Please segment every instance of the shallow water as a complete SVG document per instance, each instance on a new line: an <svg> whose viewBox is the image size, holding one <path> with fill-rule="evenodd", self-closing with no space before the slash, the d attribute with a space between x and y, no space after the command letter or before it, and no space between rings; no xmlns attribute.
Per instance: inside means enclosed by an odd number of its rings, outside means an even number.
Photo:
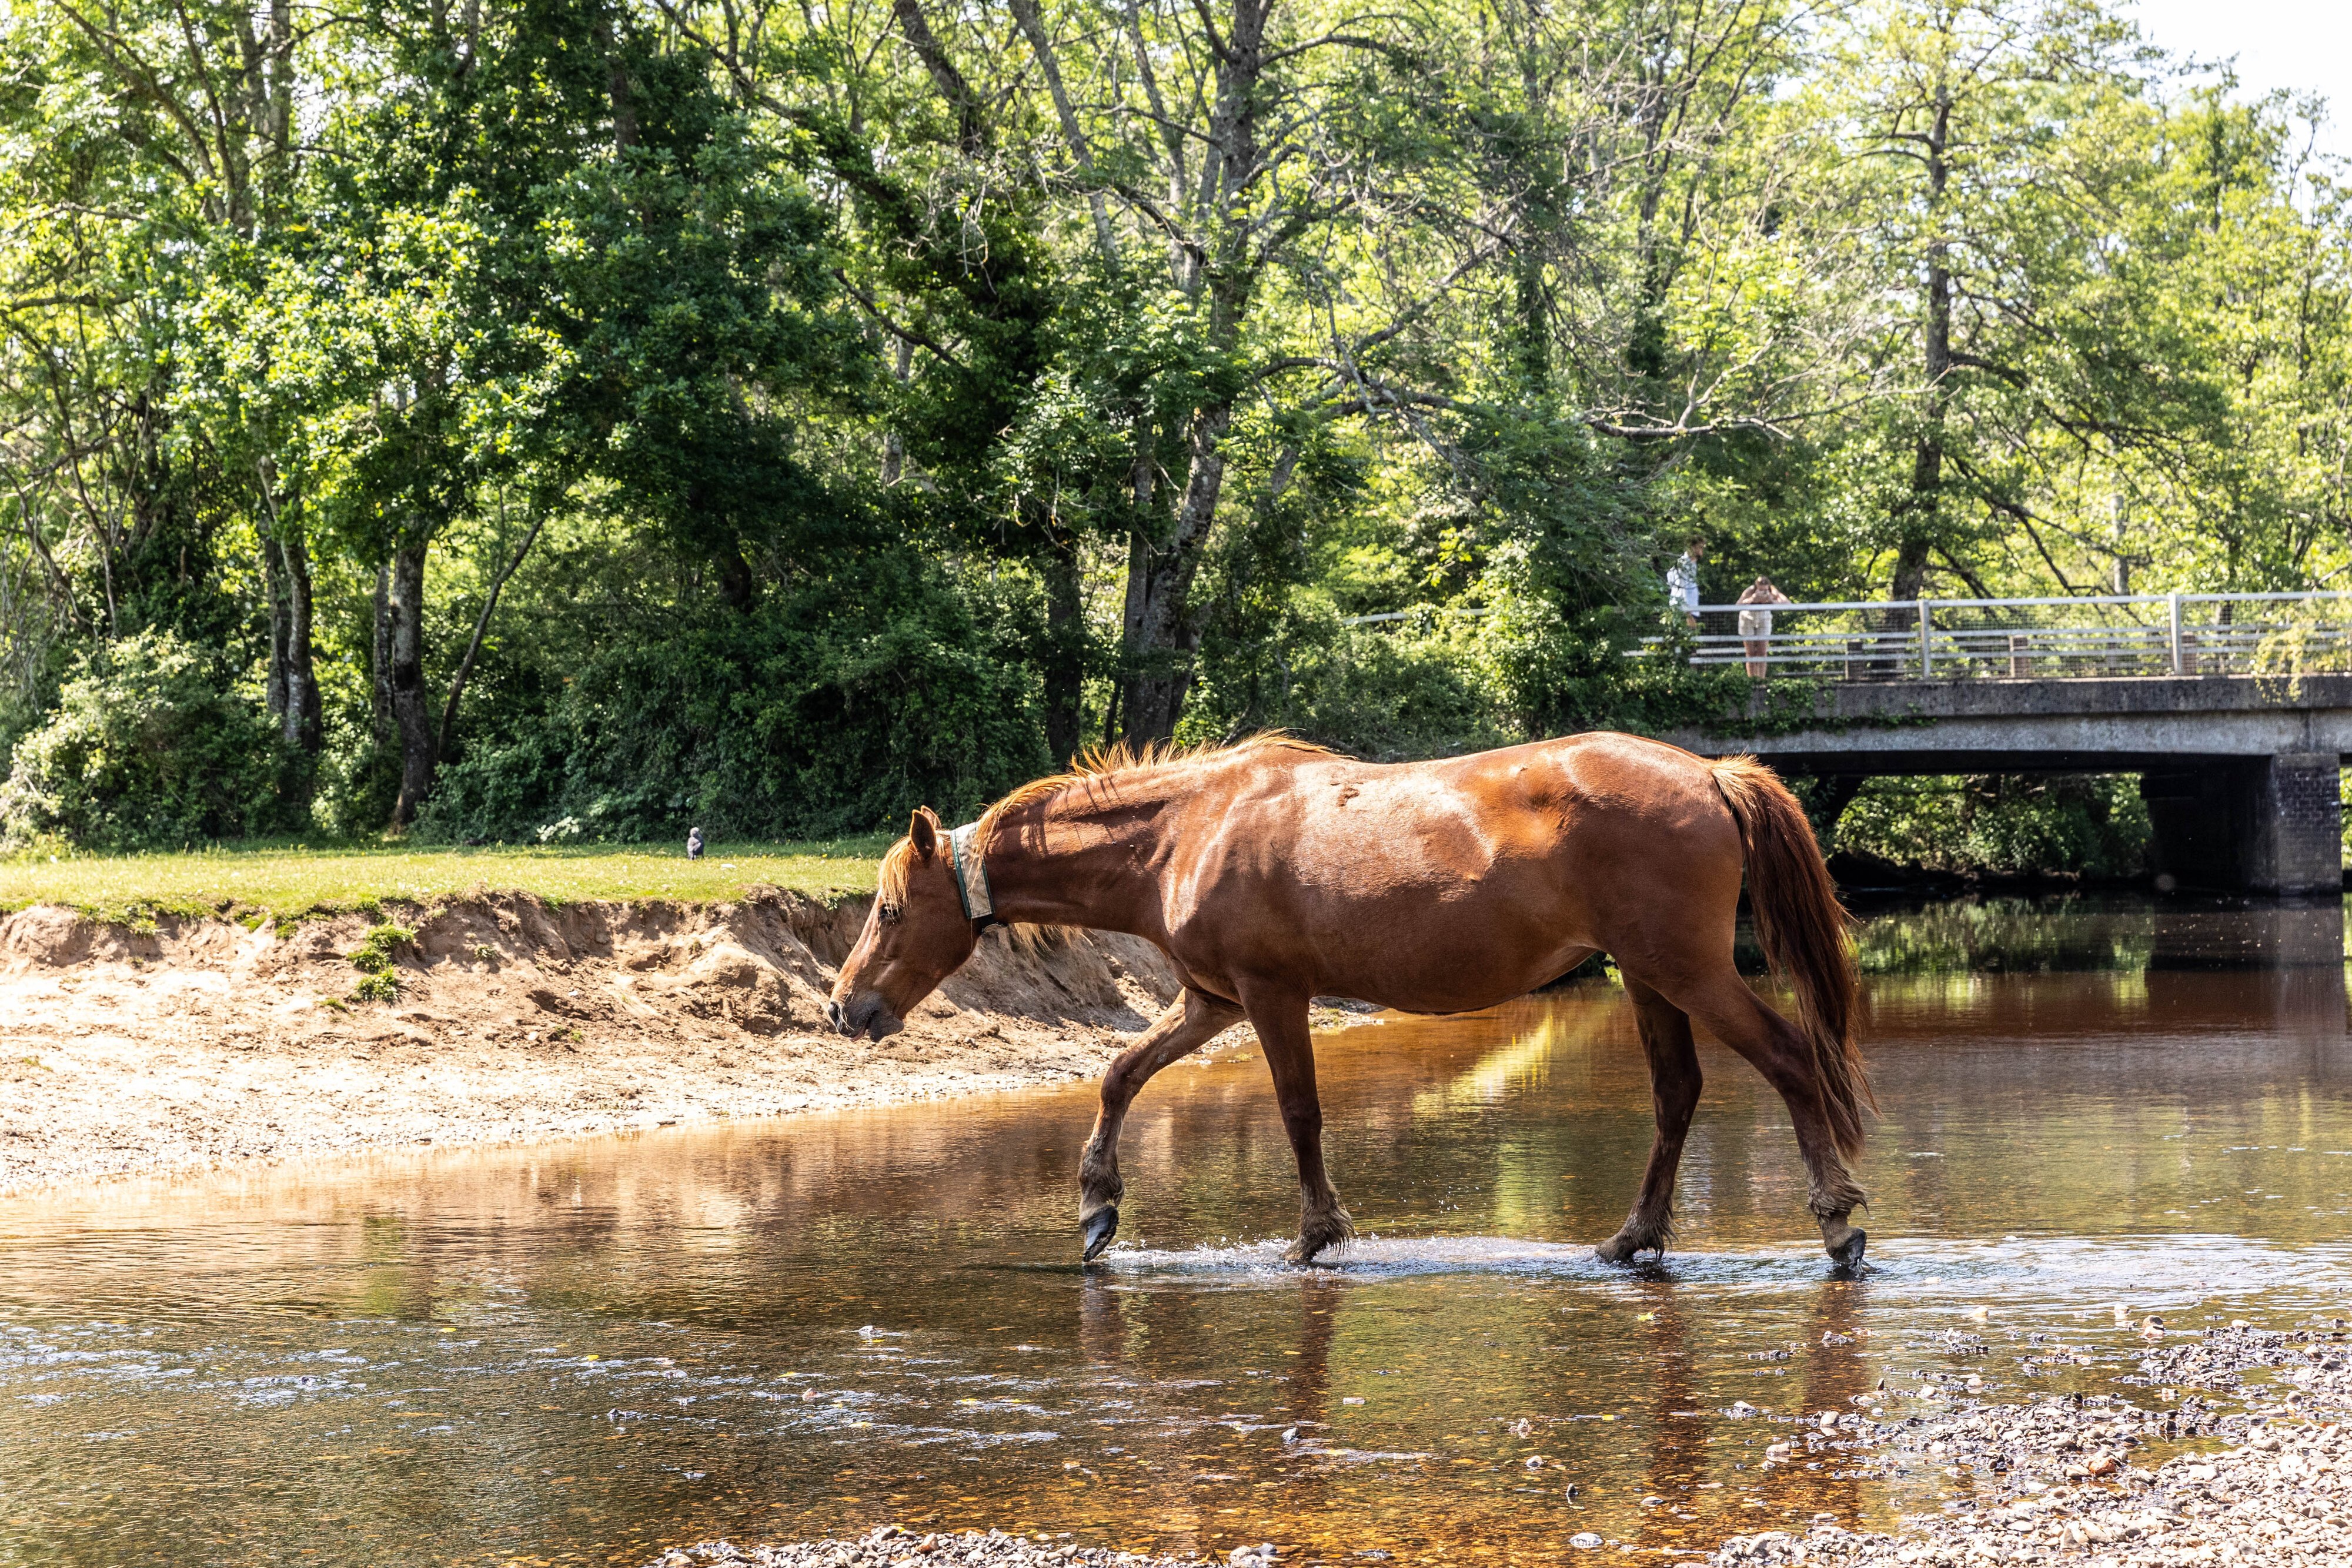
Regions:
<svg viewBox="0 0 2352 1568"><path fill-rule="evenodd" d="M1755 1466L1785 1416L1979 1376L1983 1398L2110 1389L2152 1403L2111 1320L2116 1302L2185 1325L2345 1311L2352 1295L2352 1114L2340 909L1938 907L1871 919L1871 1052L1883 1114L1859 1174L1872 1193L1870 1272L1837 1281L1820 1254L1783 1111L1743 1063L1703 1047L1708 1083L1683 1168L1680 1241L1665 1266L1629 1274L1591 1258L1628 1205L1650 1135L1645 1078L1622 993L1599 981L1467 1019L1381 1021L1319 1042L1333 1168L1366 1238L1336 1270L1297 1271L1278 1262L1297 1200L1265 1071L1248 1047L1162 1074L1129 1124L1123 1239L1099 1270L1076 1268L1074 1163L1093 1111L1085 1087L521 1150L431 1153L75 1190L0 1203L0 1563L642 1563L668 1543L856 1531L885 1521L1066 1532L1084 1542L1187 1552L1272 1539L1293 1559L1549 1560L1586 1530L1673 1563L1729 1533L1830 1516L1878 1523L1971 1483Z"/></svg>

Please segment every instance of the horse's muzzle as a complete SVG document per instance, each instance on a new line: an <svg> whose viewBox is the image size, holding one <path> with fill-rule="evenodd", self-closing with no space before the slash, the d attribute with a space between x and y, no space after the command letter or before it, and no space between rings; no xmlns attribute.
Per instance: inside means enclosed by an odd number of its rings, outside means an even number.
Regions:
<svg viewBox="0 0 2352 1568"><path fill-rule="evenodd" d="M869 993L852 998L846 1005L838 1000L828 1000L825 1009L826 1021L837 1033L852 1038L866 1036L878 1041L900 1031L903 1023L878 997Z"/></svg>

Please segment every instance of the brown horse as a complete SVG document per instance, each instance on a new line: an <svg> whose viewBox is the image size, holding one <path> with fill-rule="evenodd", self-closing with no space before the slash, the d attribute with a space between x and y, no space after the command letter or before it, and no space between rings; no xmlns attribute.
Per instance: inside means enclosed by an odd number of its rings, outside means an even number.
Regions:
<svg viewBox="0 0 2352 1568"><path fill-rule="evenodd" d="M1841 1157L1859 1152L1867 1085L1853 1038L1856 979L1842 909L1801 809L1772 772L1749 758L1716 762L1638 737L1590 734L1449 759L1401 765L1369 765L1279 737L1184 754L1110 755L1020 789L951 838L926 809L882 861L877 903L838 978L827 1014L843 1033L880 1038L970 956L992 919L1081 926L1142 936L1166 951L1184 986L1180 997L1105 1073L1099 1118L1082 1157L1080 1225L1088 1260L1117 1230L1119 1130L1131 1099L1152 1075L1246 1017L1260 1040L1299 1172L1303 1216L1290 1260L1303 1263L1354 1232L1325 1169L1307 1008L1316 995L1339 995L1424 1015L1484 1009L1555 979L1597 951L1612 955L1633 1002L1654 1082L1656 1137L1636 1203L1599 1256L1620 1263L1666 1243L1675 1172L1701 1084L1692 1019L1751 1062L1785 1099L1810 1178L1810 1204L1832 1260L1858 1264L1866 1239L1847 1218L1863 1196ZM1762 1001L1734 969L1734 935L1744 866L1759 941L1797 997L1796 1026Z"/></svg>

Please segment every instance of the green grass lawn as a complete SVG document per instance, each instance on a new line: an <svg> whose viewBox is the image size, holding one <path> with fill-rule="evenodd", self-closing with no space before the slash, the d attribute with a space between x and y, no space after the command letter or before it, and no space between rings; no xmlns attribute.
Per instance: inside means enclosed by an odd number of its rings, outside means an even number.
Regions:
<svg viewBox="0 0 2352 1568"><path fill-rule="evenodd" d="M159 914L228 913L288 916L368 908L388 902L427 903L476 891L524 891L553 903L601 900L668 899L694 903L722 902L761 883L821 897L873 890L876 862L890 840L878 836L821 842L717 844L699 862L687 862L681 847L599 846L446 848L351 845L317 849L293 844L267 844L175 853L21 857L0 861L0 912L44 903L63 904L104 918L139 920Z"/></svg>

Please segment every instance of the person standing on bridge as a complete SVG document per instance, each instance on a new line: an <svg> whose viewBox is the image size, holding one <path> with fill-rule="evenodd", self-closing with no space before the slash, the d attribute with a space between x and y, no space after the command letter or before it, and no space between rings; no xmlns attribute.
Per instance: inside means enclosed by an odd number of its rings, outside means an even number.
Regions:
<svg viewBox="0 0 2352 1568"><path fill-rule="evenodd" d="M1769 677L1769 639L1772 633L1773 615L1769 608L1742 608L1738 616L1738 631L1743 643L1746 671L1751 677L1761 680ZM1742 606L1765 606L1794 602L1770 581L1768 576L1759 574L1736 601Z"/></svg>
<svg viewBox="0 0 2352 1568"><path fill-rule="evenodd" d="M1666 572L1666 584L1671 612L1681 611L1694 629L1699 626L1700 593L1697 572L1706 554L1706 541L1701 536L1693 535L1687 539L1685 551Z"/></svg>

